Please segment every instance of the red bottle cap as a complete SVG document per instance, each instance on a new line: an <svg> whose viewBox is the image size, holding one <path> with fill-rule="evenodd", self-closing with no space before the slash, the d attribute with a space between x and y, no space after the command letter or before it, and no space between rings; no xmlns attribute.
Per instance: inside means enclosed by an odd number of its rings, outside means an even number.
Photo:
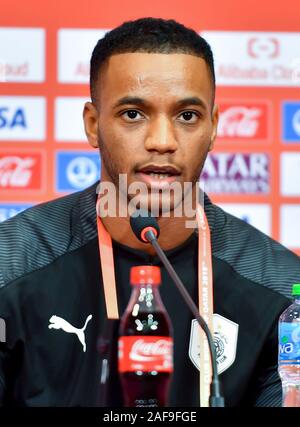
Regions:
<svg viewBox="0 0 300 427"><path fill-rule="evenodd" d="M158 285L161 283L161 276L160 267L154 266L150 266L146 265L148 266L135 266L131 268L130 275L130 283L133 285L141 285L145 284Z"/></svg>

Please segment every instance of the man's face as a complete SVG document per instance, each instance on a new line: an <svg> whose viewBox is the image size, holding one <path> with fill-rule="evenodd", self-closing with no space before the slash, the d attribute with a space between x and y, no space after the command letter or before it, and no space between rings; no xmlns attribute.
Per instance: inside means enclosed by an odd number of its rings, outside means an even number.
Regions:
<svg viewBox="0 0 300 427"><path fill-rule="evenodd" d="M97 110L90 102L85 105L84 116L86 132L91 146L99 146L102 159L102 181L111 181L118 187L119 174L126 174L128 186L137 181L143 182L157 198L160 191L173 182L192 182L194 186L198 179L208 152L212 147L216 135L217 117L217 108L213 106L213 86L207 65L203 59L187 54L126 53L111 56L106 65L102 67L97 86ZM150 207L150 196L141 196L141 205ZM170 201L171 210L182 200L175 200L171 194Z"/></svg>

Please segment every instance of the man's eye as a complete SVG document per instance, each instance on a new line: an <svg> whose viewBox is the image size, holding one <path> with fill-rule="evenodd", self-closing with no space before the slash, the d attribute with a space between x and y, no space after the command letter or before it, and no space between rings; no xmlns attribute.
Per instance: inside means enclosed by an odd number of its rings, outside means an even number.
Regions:
<svg viewBox="0 0 300 427"><path fill-rule="evenodd" d="M199 117L200 116L196 113L192 111L185 111L178 116L183 118L182 119L181 121L192 123L195 123Z"/></svg>
<svg viewBox="0 0 300 427"><path fill-rule="evenodd" d="M142 118L143 116L136 110L126 110L122 115L124 118L130 121Z"/></svg>

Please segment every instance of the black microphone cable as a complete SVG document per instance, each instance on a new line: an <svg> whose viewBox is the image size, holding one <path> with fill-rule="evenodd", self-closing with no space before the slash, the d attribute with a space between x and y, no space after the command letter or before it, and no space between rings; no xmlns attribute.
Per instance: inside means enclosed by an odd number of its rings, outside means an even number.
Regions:
<svg viewBox="0 0 300 427"><path fill-rule="evenodd" d="M210 407L225 407L224 398L221 393L221 388L217 370L217 366L215 348L212 336L207 324L199 312L197 307L187 291L185 287L158 243L157 238L159 237L160 231L159 226L155 218L151 216L149 212L145 210L138 210L131 215L130 220L131 228L138 239L144 243L150 243L154 248L158 256L165 267L190 310L205 333L208 341L212 367L212 380L210 390L210 394L209 403Z"/></svg>

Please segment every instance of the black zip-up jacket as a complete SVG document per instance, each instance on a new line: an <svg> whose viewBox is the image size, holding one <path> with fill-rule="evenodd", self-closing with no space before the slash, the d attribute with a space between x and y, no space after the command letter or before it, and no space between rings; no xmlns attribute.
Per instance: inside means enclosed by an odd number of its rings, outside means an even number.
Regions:
<svg viewBox="0 0 300 427"><path fill-rule="evenodd" d="M99 401L100 358L96 347L98 338L105 328L106 315L97 236L95 204L96 200L96 184L86 190L31 208L0 224L0 319L0 352L0 404L5 405L46 406L96 406ZM251 226L223 211L205 197L205 210L211 230L212 241L214 293L214 311L219 329L215 336L221 380L227 406L281 406L281 385L277 370L277 328L279 315L290 303L292 283L300 281L300 262L299 257ZM172 321L174 332L174 372L170 393L169 406L199 406L199 377L195 361L195 348L191 339L191 327L192 317L163 266L161 295ZM113 241L113 246L119 309L123 312L130 296L129 273L131 266L149 264L162 266L157 257L128 247ZM196 303L198 299L197 269L198 237L195 231L190 238L177 248L167 251L169 259ZM111 368L107 405L122 405L122 396L115 362ZM117 329L113 343L117 341Z"/></svg>

